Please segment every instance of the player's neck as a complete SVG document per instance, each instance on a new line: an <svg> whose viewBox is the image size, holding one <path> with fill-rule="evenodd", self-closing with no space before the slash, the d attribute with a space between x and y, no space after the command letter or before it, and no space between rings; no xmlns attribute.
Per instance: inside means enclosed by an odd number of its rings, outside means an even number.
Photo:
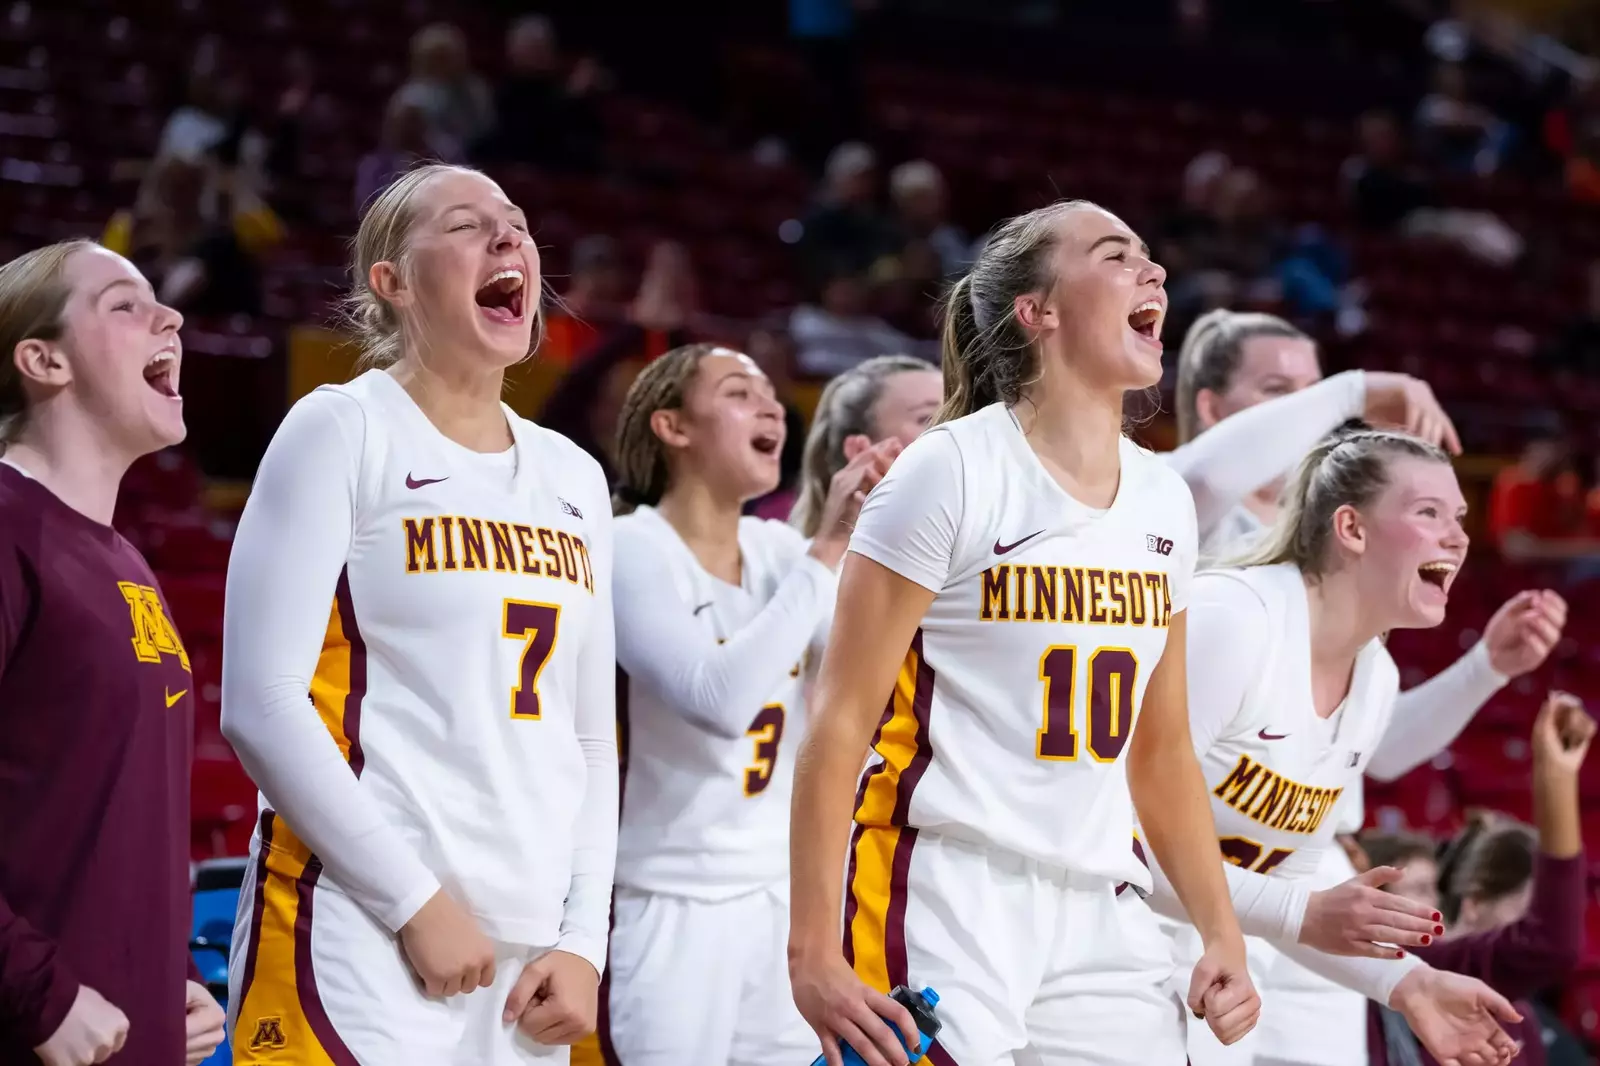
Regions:
<svg viewBox="0 0 1600 1066"><path fill-rule="evenodd" d="M503 452L513 444L511 431L500 402L505 373L501 369L485 370L427 365L408 355L389 371L433 426L445 437L470 450L485 453Z"/></svg>
<svg viewBox="0 0 1600 1066"><path fill-rule="evenodd" d="M1115 498L1120 480L1120 444L1122 432L1121 393L1112 399L1062 374L1043 376L1012 409L1031 448L1065 491L1088 506L1108 507Z"/></svg>
<svg viewBox="0 0 1600 1066"><path fill-rule="evenodd" d="M1362 649L1381 634L1381 629L1374 626L1363 606L1359 591L1354 582L1343 580L1336 573L1315 581L1306 581L1313 689L1318 713L1324 716L1331 714L1347 693L1355 662Z"/></svg>
<svg viewBox="0 0 1600 1066"><path fill-rule="evenodd" d="M668 490L657 505L657 511L672 527L708 573L730 584L741 584L742 574L738 530L742 509L740 501L723 497L701 481L685 480Z"/></svg>
<svg viewBox="0 0 1600 1066"><path fill-rule="evenodd" d="M104 438L87 417L47 408L33 410L20 436L6 447L3 458L21 468L68 506L93 521L106 526L112 525L121 480L135 457L128 456Z"/></svg>

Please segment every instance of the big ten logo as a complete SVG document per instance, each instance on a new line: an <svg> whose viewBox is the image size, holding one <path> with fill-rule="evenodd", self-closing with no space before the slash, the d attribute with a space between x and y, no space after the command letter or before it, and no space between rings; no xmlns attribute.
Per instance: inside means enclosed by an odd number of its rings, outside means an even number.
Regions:
<svg viewBox="0 0 1600 1066"><path fill-rule="evenodd" d="M185 671L190 669L190 662L176 628L168 617L158 591L152 587L125 581L118 583L118 588L129 607L133 632L132 643L139 662L159 663L163 654L176 655Z"/></svg>
<svg viewBox="0 0 1600 1066"><path fill-rule="evenodd" d="M280 1017L262 1017L257 1020L249 1046L250 1051L275 1050L283 1050L287 1045Z"/></svg>
<svg viewBox="0 0 1600 1066"><path fill-rule="evenodd" d="M1166 556L1170 555L1173 548L1173 540L1148 533L1146 539L1147 550Z"/></svg>

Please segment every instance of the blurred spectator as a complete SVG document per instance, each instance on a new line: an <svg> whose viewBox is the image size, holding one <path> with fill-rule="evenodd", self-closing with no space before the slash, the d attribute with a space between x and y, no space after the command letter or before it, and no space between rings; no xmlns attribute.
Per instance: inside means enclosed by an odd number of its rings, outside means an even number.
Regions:
<svg viewBox="0 0 1600 1066"><path fill-rule="evenodd" d="M396 100L419 106L427 120L430 142L453 157L464 156L465 146L486 135L494 125L493 101L488 87L472 68L466 40L460 29L450 23L434 23L418 31L411 40L410 78L396 91Z"/></svg>
<svg viewBox="0 0 1600 1066"><path fill-rule="evenodd" d="M358 214L370 200L402 174L423 160L458 161L448 151L448 146L436 144L430 139L427 117L419 103L396 96L391 98L386 108L378 147L363 156L357 166L354 192L356 209Z"/></svg>
<svg viewBox="0 0 1600 1066"><path fill-rule="evenodd" d="M952 278L966 271L974 260L971 238L948 221L948 192L943 176L935 165L925 160L916 160L900 164L890 173L889 184L895 219L905 240L923 240L937 253L941 275Z"/></svg>
<svg viewBox="0 0 1600 1066"><path fill-rule="evenodd" d="M604 128L595 100L609 81L604 71L593 58L582 57L567 70L559 53L554 29L548 17L532 15L515 20L506 37L506 73L495 89L495 127L480 145L477 154L490 161L529 163L572 172L593 172L601 166Z"/></svg>
<svg viewBox="0 0 1600 1066"><path fill-rule="evenodd" d="M1600 203L1600 75L1574 81L1568 99L1548 112L1543 119L1543 139L1546 150L1558 160L1569 192L1579 202Z"/></svg>
<svg viewBox="0 0 1600 1066"><path fill-rule="evenodd" d="M1369 867L1390 866L1400 871L1400 878L1385 886L1385 890L1426 906L1437 908L1439 904L1438 868L1436 858L1437 846L1433 840L1422 834L1402 831L1367 830L1359 834L1359 843Z"/></svg>
<svg viewBox="0 0 1600 1066"><path fill-rule="evenodd" d="M628 388L639 367L667 351L694 340L687 327L698 306L693 268L683 247L663 241L653 249L638 294L623 318L614 318L604 329L562 313L552 320L568 322L565 343L585 342L567 362L574 368L566 374L544 405L539 422L570 437L599 461L611 481L614 471L612 454L616 417ZM606 238L590 237L581 242L573 260L585 262L587 281L578 299L592 307L610 306L609 299L624 290L626 279L614 261L615 251ZM545 359L549 334L538 358Z"/></svg>
<svg viewBox="0 0 1600 1066"><path fill-rule="evenodd" d="M282 238L281 224L271 209L254 194L240 171L169 156L152 162L132 209L116 212L107 224L101 243L132 260L150 280L160 300L190 315L259 314L261 299L261 274L258 258Z"/></svg>
<svg viewBox="0 0 1600 1066"><path fill-rule="evenodd" d="M1481 211L1469 211L1443 207L1437 192L1421 171L1407 160L1407 147L1392 115L1376 110L1363 115L1358 122L1359 153L1343 163L1341 176L1358 223L1372 230L1394 230L1405 236L1446 242L1491 265L1508 266L1520 258L1525 247L1522 238L1494 214Z"/></svg>
<svg viewBox="0 0 1600 1066"><path fill-rule="evenodd" d="M796 346L796 364L801 373L814 377L831 377L877 355L901 352L928 357L934 346L931 342L915 340L892 326L876 314L871 307L871 291L866 278L847 262L837 265L819 288L819 303L798 305L790 315L789 332Z"/></svg>
<svg viewBox="0 0 1600 1066"><path fill-rule="evenodd" d="M1573 371L1600 378L1600 260L1595 260L1589 266L1587 273L1587 299L1584 309L1564 326L1543 354L1545 362L1553 370Z"/></svg>
<svg viewBox="0 0 1600 1066"><path fill-rule="evenodd" d="M1446 169L1461 173L1490 174L1497 170L1511 139L1511 127L1486 108L1469 98L1465 68L1456 63L1446 62L1435 67L1433 89L1420 101L1415 118L1420 148L1425 159Z"/></svg>
<svg viewBox="0 0 1600 1066"><path fill-rule="evenodd" d="M875 302L879 315L893 327L912 337L927 339L938 337L941 325L938 300L945 288L945 277L939 255L928 241L917 239L907 243L898 255L879 260L870 276L875 290Z"/></svg>
<svg viewBox="0 0 1600 1066"><path fill-rule="evenodd" d="M619 248L611 238L592 234L575 242L571 256L570 274L566 290L554 301L546 325L544 341L539 350L539 358L555 365L569 366L587 349L598 342L603 331L622 320L627 297L628 275L623 265Z"/></svg>
<svg viewBox="0 0 1600 1066"><path fill-rule="evenodd" d="M879 257L896 252L900 243L895 227L877 208L878 176L876 155L870 147L857 141L837 145L827 160L823 183L815 204L804 218L800 249L809 280L817 281L836 264L843 263L858 272L866 272Z"/></svg>
<svg viewBox="0 0 1600 1066"><path fill-rule="evenodd" d="M1498 472L1491 491L1488 520L1489 535L1507 558L1518 560L1560 559L1592 554L1598 550L1596 543L1583 537L1585 523L1580 481L1566 439L1556 435L1543 435L1528 441L1518 462Z"/></svg>
<svg viewBox="0 0 1600 1066"><path fill-rule="evenodd" d="M1515 1004L1524 1021L1503 1027L1522 1046L1519 1061L1532 1066L1553 1066L1574 1061L1562 1047L1576 1048L1570 1034L1532 997L1568 978L1582 959L1587 872L1584 860L1579 775L1596 727L1574 696L1551 692L1532 729L1532 801L1537 829L1479 811L1439 859L1440 905L1448 931L1443 938L1413 950L1434 968L1478 978ZM1433 1063L1399 1014L1373 1003L1369 1010L1369 1050L1373 1066Z"/></svg>
<svg viewBox="0 0 1600 1066"><path fill-rule="evenodd" d="M162 129L156 155L193 161L213 152L235 129L242 117L243 85L237 74L221 71L220 43L212 39L201 44L197 51L189 76L186 100L169 115Z"/></svg>

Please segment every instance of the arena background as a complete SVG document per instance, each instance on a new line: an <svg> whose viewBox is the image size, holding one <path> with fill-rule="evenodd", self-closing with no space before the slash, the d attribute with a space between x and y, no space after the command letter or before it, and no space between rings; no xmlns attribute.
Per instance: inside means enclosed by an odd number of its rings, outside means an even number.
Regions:
<svg viewBox="0 0 1600 1066"><path fill-rule="evenodd" d="M137 467L126 486L118 523L156 566L191 654L198 689L193 842L197 861L245 853L255 795L218 730L221 604L231 530L259 455L290 403L320 382L347 378L354 359L336 320L358 205L391 176L424 156L481 164L529 214L543 257L550 321L540 357L512 373L507 400L522 413L567 432L603 457L618 401L640 363L686 337L743 345L769 370L791 410L789 463L826 374L885 350L936 356L935 297L996 219L1059 197L1089 197L1117 212L1146 237L1170 273L1169 366L1189 320L1214 305L1275 310L1315 333L1326 367L1405 370L1429 381L1460 426L1475 548L1441 629L1396 635L1392 646L1410 684L1452 662L1503 598L1539 583L1562 588L1574 607L1567 639L1545 668L1497 695L1450 752L1391 786L1369 785L1369 820L1448 836L1471 806L1529 815L1528 725L1548 687L1600 697L1600 464L1600 64L1600 5L1578 0L906 0L651 4L316 0L14 0L0 7L0 257L65 236L91 235L131 255L186 317L184 379L190 442ZM1551 1000L1585 1039L1600 1037L1600 907L1591 905L1587 963ZM1588 761L1589 854L1600 855L1600 759ZM1168 412L1135 411L1149 444L1172 445Z"/></svg>

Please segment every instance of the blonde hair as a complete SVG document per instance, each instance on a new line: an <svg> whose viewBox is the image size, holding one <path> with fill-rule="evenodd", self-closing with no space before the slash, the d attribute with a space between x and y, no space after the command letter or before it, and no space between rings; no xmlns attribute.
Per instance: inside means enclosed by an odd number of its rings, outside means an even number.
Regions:
<svg viewBox="0 0 1600 1066"><path fill-rule="evenodd" d="M72 292L64 270L73 254L99 246L87 239L73 239L34 249L0 266L0 455L23 428L27 411L27 398L15 360L16 348L26 340L58 342L65 333L65 308Z"/></svg>
<svg viewBox="0 0 1600 1066"><path fill-rule="evenodd" d="M1451 460L1440 448L1408 434L1362 427L1343 429L1328 436L1303 459L1292 482L1284 490L1277 519L1266 535L1244 556L1227 564L1236 567L1260 566L1292 562L1307 576L1322 577L1331 566L1330 549L1334 514L1343 506L1366 507L1388 486L1391 465L1395 459L1412 458L1448 464Z"/></svg>
<svg viewBox="0 0 1600 1066"><path fill-rule="evenodd" d="M907 355L884 355L867 360L831 379L821 393L804 446L801 464L801 488L789 518L790 523L809 538L816 535L832 478L846 465L843 442L850 436L863 434L876 439L873 411L889 379L901 373L933 371L937 369L926 361Z"/></svg>
<svg viewBox="0 0 1600 1066"><path fill-rule="evenodd" d="M1308 335L1282 318L1261 312L1237 312L1218 308L1201 316L1187 330L1179 353L1175 403L1179 443L1187 443L1202 432L1197 409L1197 395L1202 388L1221 393L1227 389L1239 367L1245 342L1255 337L1280 337L1309 341Z"/></svg>
<svg viewBox="0 0 1600 1066"><path fill-rule="evenodd" d="M945 401L934 421L940 423L963 417L999 400L1014 405L1024 389L1036 379L1040 368L1032 340L1015 315L1015 302L1018 296L1049 289L1054 280L1049 259L1057 241L1057 225L1068 212L1081 207L1098 207L1086 200L1060 201L1006 220L991 234L971 270L954 284L943 301L942 357Z"/></svg>
<svg viewBox="0 0 1600 1066"><path fill-rule="evenodd" d="M412 279L411 238L417 218L416 199L422 187L435 177L452 173L484 175L474 168L427 162L403 173L368 203L351 244L351 288L343 302L343 315L346 325L356 336L362 351L360 366L367 368L385 368L399 361L405 351L403 322L396 308L372 289L370 277L374 264L390 261L401 278L408 282ZM534 354L542 342L544 331L543 284L538 291L527 294L533 298L534 327L526 359Z"/></svg>
<svg viewBox="0 0 1600 1066"><path fill-rule="evenodd" d="M613 513L618 516L630 513L640 505L657 505L669 486L669 473L664 446L651 425L651 417L655 411L680 408L701 360L714 352L732 350L714 343L694 343L670 350L646 365L632 383L623 401L617 420L615 454L618 481L613 494Z"/></svg>

